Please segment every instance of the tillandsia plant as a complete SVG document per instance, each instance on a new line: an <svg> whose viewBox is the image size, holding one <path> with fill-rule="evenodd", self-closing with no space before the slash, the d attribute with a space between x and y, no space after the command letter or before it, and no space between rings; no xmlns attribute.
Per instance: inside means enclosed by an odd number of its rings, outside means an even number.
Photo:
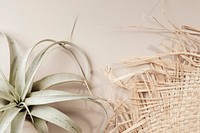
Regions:
<svg viewBox="0 0 200 133"><path fill-rule="evenodd" d="M27 51L23 57L20 54L19 49L15 41L8 36L4 33L1 33L5 38L9 47L10 53L10 69L9 78L8 80L0 68L0 96L1 104L0 110L1 114L0 119L0 133L22 133L24 123L26 119L32 122L36 130L40 133L47 133L48 129L47 122L52 123L70 132L75 133L82 133L81 128L71 119L67 115L52 107L46 105L46 104L73 100L88 100L93 102L104 108L101 103L97 101L101 98L91 95L81 95L74 93L65 91L57 90L46 90L50 87L63 83L73 82L74 83L83 83L88 88L88 84L87 82L90 76L90 66L87 58L82 50L72 43L67 41L56 41L48 39L41 41ZM82 73L82 76L77 74L69 73L59 73L48 75L37 81L34 80L35 75L41 64L48 55L54 50L59 47L69 52L78 64ZM30 64L26 63L30 60L30 56L35 48L40 45L44 45L44 41L47 46L38 53ZM84 70L80 62L80 58L85 66Z"/></svg>

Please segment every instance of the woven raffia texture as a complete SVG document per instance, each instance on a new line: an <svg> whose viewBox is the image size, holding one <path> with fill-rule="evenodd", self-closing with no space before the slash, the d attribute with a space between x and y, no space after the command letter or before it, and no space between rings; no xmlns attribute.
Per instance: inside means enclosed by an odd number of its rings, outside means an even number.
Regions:
<svg viewBox="0 0 200 133"><path fill-rule="evenodd" d="M200 36L199 31L190 27L185 26L180 29L176 29L168 40L163 41L168 51L167 52L156 56L132 59L121 62L126 66L124 69L129 69L136 66L146 66L146 69L118 77L113 76L112 81L122 88L130 92L131 96L117 101L113 104L115 113L108 123L109 133L113 132L132 133L200 133ZM108 74L111 74L111 70L107 70Z"/></svg>

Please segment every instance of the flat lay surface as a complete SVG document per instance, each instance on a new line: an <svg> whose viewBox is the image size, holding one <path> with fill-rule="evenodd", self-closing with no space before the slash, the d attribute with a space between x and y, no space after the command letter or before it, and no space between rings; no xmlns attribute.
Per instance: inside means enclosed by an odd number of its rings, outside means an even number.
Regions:
<svg viewBox="0 0 200 133"><path fill-rule="evenodd" d="M91 61L92 69L91 85L94 93L108 99L111 97L110 84L102 72L108 65L117 68L117 63L122 59L152 55L162 52L162 47L159 45L164 36L158 34L148 33L144 31L140 31L135 27L143 25L144 26L155 26L151 18L155 17L161 24L166 24L169 19L177 26L188 25L200 29L200 20L199 16L200 8L200 2L197 0L148 0L128 0L124 1L120 0L51 0L36 1L24 0L19 1L15 0L0 0L0 31L5 32L16 40L20 45L22 53L42 39L69 40L73 42L85 51ZM91 106L89 102L80 101L78 102L65 102L52 105L70 116L73 120L77 122L83 130L83 133L97 133L104 119L101 110L96 105ZM73 62L64 61L70 57L68 57L61 52L56 52L50 57L46 61L41 67L36 77L37 79L50 72L68 72L73 71L78 72ZM8 53L4 44L0 46L0 65L4 72L8 74ZM49 123L49 133L64 133L66 131ZM27 122L25 124L23 133L36 133L36 132L32 125ZM77 18L77 21L74 32L72 37L70 37L71 32L74 22ZM64 86L57 86L63 90ZM0 40L0 45L4 42Z"/></svg>

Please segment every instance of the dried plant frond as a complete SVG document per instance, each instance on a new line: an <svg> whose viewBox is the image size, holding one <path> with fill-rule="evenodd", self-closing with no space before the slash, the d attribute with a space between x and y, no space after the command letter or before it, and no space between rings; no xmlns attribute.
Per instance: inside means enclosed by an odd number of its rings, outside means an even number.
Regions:
<svg viewBox="0 0 200 133"><path fill-rule="evenodd" d="M131 95L131 97L127 97L123 99L118 99L113 104L114 114L108 122L106 132L111 133L146 133L177 132L185 133L192 132L200 132L200 91L200 41L200 30L194 28L189 26L183 26L179 28L174 25L170 22L172 29L168 29L162 25L154 18L161 28L156 31L167 31L171 36L166 40L162 41L162 43L166 48L168 52L158 55L141 58L135 58L122 61L125 70L131 68L138 66L148 66L147 69L143 69L140 71L129 73L127 75L113 76L111 80L114 84L126 89ZM144 29L156 30L154 28L150 28L142 27ZM110 74L107 70L107 74L110 75Z"/></svg>

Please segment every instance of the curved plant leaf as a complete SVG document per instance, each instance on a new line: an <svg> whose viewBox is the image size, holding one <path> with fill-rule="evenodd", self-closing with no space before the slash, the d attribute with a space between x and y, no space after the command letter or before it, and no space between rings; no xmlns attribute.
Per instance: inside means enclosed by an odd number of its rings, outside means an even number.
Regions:
<svg viewBox="0 0 200 133"><path fill-rule="evenodd" d="M2 133L6 130L9 125L10 123L11 125L11 121L16 117L16 115L20 112L21 108L14 107L11 109L5 110L2 115L0 119L0 133Z"/></svg>
<svg viewBox="0 0 200 133"><path fill-rule="evenodd" d="M5 37L7 43L9 47L10 55L10 70L9 81L12 86L16 85L15 84L15 79L17 68L18 70L19 63L21 60L20 51L18 47L19 46L15 44L17 43L13 41L15 40L12 40L9 36L2 32L0 32L1 35L2 33L3 37Z"/></svg>
<svg viewBox="0 0 200 133"><path fill-rule="evenodd" d="M41 91L32 92L29 94L27 98L33 97L46 96L59 96L59 95L63 96L72 95L76 95L81 96L75 93L69 92L58 90L39 90Z"/></svg>
<svg viewBox="0 0 200 133"><path fill-rule="evenodd" d="M51 46L49 46L45 49L39 54L38 55L36 58L36 62L37 61L36 63L34 59L33 64L30 64L34 67L31 69L31 71L29 75L28 74L26 80L26 84L22 93L22 100L26 99L25 98L25 97L30 90L31 92L31 88L33 84L33 80L37 71L41 64L50 52L47 50L53 46L52 44Z"/></svg>
<svg viewBox="0 0 200 133"><path fill-rule="evenodd" d="M72 82L83 82L84 84L85 79L81 76L76 74L68 73L58 73L60 74L55 74L49 75L35 82L34 81L33 88L34 92L36 90L41 90L46 89L55 85L63 83Z"/></svg>
<svg viewBox="0 0 200 133"><path fill-rule="evenodd" d="M1 79L0 80L0 89L1 91L6 93L9 94L10 94L10 88L11 90L10 86L7 86L9 85L5 83L5 80Z"/></svg>
<svg viewBox="0 0 200 133"><path fill-rule="evenodd" d="M54 40L46 39L44 40L43 40L37 43L37 45L42 45L42 43L47 42L51 42L51 44L47 44L49 45L41 51L37 55L32 62L28 68L27 72L26 73L26 81L27 83L30 78L35 72L36 71L38 70L35 70L39 67L42 62L41 59L45 59L41 57L45 57L48 55L46 54L45 54L50 48L56 45ZM37 63L41 62L40 63L40 64Z"/></svg>
<svg viewBox="0 0 200 133"><path fill-rule="evenodd" d="M4 105L4 106L0 108L0 112L4 111L5 110L10 109L16 106L17 105L14 101L13 103L8 103L10 104Z"/></svg>
<svg viewBox="0 0 200 133"><path fill-rule="evenodd" d="M48 133L48 129L46 121L42 119L34 117L34 123L33 124L36 129L38 133Z"/></svg>
<svg viewBox="0 0 200 133"><path fill-rule="evenodd" d="M51 107L45 106L34 106L31 110L31 114L35 117L45 120L54 124L66 130L71 132L72 133L81 133L81 128L71 119L66 115L63 113L59 111L58 110ZM53 114L55 115L52 115Z"/></svg>
<svg viewBox="0 0 200 133"><path fill-rule="evenodd" d="M26 80L26 66L30 55L37 46L46 41L52 41L49 39L45 39L47 40L43 40L39 42L28 50L23 57L23 58L19 65L16 73L15 86L18 91L18 92L21 97L22 93L23 92L24 92Z"/></svg>
<svg viewBox="0 0 200 133"><path fill-rule="evenodd" d="M22 132L24 125L25 120L27 112L28 111L22 111L24 112L19 112L16 116L11 123L11 133L22 133Z"/></svg>
<svg viewBox="0 0 200 133"><path fill-rule="evenodd" d="M5 131L4 133L10 133L11 131L11 125L9 123L9 125Z"/></svg>
<svg viewBox="0 0 200 133"><path fill-rule="evenodd" d="M37 92L33 92L29 95L31 96L27 98L26 97L25 104L29 106L30 105L40 105L52 103L65 101L76 100L93 100L98 99L93 96L84 96L78 95L74 93L62 91L56 90L42 90Z"/></svg>
<svg viewBox="0 0 200 133"><path fill-rule="evenodd" d="M54 50L52 47L55 46L61 45L60 44L56 42L48 46L44 49L37 55L32 63L29 68L27 72L26 73L26 85L24 89L23 90L22 96L22 100L24 100L26 95L27 95L27 93L31 91L32 88L31 88L33 84L33 80L37 71L41 64L51 51ZM43 42L47 40L45 40L41 42L41 43ZM36 44L39 45L40 43Z"/></svg>
<svg viewBox="0 0 200 133"><path fill-rule="evenodd" d="M16 43L16 42L6 35L6 39L7 39L9 45L10 55L10 69L9 82L14 88L15 84L15 81L17 69L19 68L19 65L21 61L21 58L20 51L17 44Z"/></svg>
<svg viewBox="0 0 200 133"><path fill-rule="evenodd" d="M3 92L0 91L0 98L8 101L11 101L15 98L13 96L7 93Z"/></svg>
<svg viewBox="0 0 200 133"><path fill-rule="evenodd" d="M19 65L16 75L15 86L20 96L22 95L23 92L24 94L25 84L25 80L26 76L25 78L26 71L26 67L28 60L28 59L30 55L33 50L38 44L35 45L31 48L25 53L24 57Z"/></svg>
<svg viewBox="0 0 200 133"><path fill-rule="evenodd" d="M9 94L11 98L13 94L14 97L12 98L15 100L17 100L16 97L17 97L17 93L15 89L14 90L13 86L9 85L11 84L9 83L1 69L0 70L0 74L2 78L2 80L0 80L0 85L2 85L1 88L3 91L7 92L8 96Z"/></svg>
<svg viewBox="0 0 200 133"><path fill-rule="evenodd" d="M82 49L81 49L71 42L65 41L63 41L61 42L65 44L61 46L65 49L63 50L65 50L70 52L74 58L77 63L78 63L79 67L81 70L81 72L86 79L89 80L90 80L91 68L90 63L86 55ZM79 58L78 60L77 56L81 56L80 57L82 61L82 63L80 63ZM85 69L83 71L83 68L81 64L84 64L85 65ZM67 43L67 47L66 45Z"/></svg>
<svg viewBox="0 0 200 133"><path fill-rule="evenodd" d="M26 85L23 91L22 98L23 101L27 93L31 90L32 84L31 84L34 78L35 74L37 71L39 67L43 61L47 56L50 52L49 52L53 46L57 45L61 46L66 50L71 50L66 47L64 46L68 44L68 45L72 47L69 48L76 50L76 52L77 52L82 55L83 56L81 56L84 62L84 64L87 64L87 69L89 69L89 74L90 72L90 67L89 62L87 58L84 53L83 53L81 49L80 49L75 45L72 43L64 41L60 41L56 42L52 44L47 47L37 55L32 63L29 68L26 75L27 76L26 81ZM84 78L85 77L84 70L83 72L82 67L79 62L77 58L75 58L79 65L83 74ZM74 54L73 55L75 56L73 57L77 57ZM71 51L72 54L73 52Z"/></svg>

